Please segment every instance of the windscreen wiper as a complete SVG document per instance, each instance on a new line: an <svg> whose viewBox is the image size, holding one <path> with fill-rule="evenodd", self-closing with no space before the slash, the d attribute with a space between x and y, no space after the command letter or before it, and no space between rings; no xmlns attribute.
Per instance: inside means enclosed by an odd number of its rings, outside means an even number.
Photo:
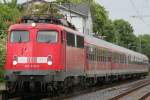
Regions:
<svg viewBox="0 0 150 100"><path fill-rule="evenodd" d="M22 41L21 35L18 42L21 43Z"/></svg>
<svg viewBox="0 0 150 100"><path fill-rule="evenodd" d="M46 43L50 43L51 41L52 40L48 40L47 42L46 40Z"/></svg>

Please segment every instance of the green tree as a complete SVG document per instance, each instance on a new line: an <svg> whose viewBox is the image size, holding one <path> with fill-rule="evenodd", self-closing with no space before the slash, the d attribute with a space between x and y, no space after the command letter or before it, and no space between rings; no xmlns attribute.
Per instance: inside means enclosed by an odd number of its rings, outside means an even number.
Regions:
<svg viewBox="0 0 150 100"><path fill-rule="evenodd" d="M113 22L113 23L115 31L115 38L116 44L117 44L124 47L134 50L138 50L137 49L136 46L137 48L136 40L137 42L137 38L133 33L133 29L130 23L124 20L120 19L116 20Z"/></svg>
<svg viewBox="0 0 150 100"><path fill-rule="evenodd" d="M4 3L0 3L0 66L4 65L5 61L6 46L7 34L6 30L7 30L10 25L17 22L20 17L21 13L20 15L20 12L16 6L16 0L12 0L11 2L6 2L8 1L4 0Z"/></svg>
<svg viewBox="0 0 150 100"><path fill-rule="evenodd" d="M17 8L18 7L17 2L17 0L10 0L12 1L7 0L3 0L4 4L12 8Z"/></svg>
<svg viewBox="0 0 150 100"><path fill-rule="evenodd" d="M148 56L149 60L150 58L150 48L149 50L150 46L150 35L146 34L138 36L138 42L139 52L140 52Z"/></svg>
<svg viewBox="0 0 150 100"><path fill-rule="evenodd" d="M104 26L109 26L107 25L109 24L105 25L109 19L108 20L108 15L106 10L105 9L105 8L100 5L96 3L92 3L91 10L91 12L93 16L92 15L93 19L92 17L93 21L93 29L94 33L99 33L97 34L103 35L103 33L105 30L104 31Z"/></svg>
<svg viewBox="0 0 150 100"><path fill-rule="evenodd" d="M101 35L106 37L104 38L107 42L108 41L112 43L115 43L116 42L115 37L115 30L113 22L110 20L108 20L105 24L103 28L103 31Z"/></svg>

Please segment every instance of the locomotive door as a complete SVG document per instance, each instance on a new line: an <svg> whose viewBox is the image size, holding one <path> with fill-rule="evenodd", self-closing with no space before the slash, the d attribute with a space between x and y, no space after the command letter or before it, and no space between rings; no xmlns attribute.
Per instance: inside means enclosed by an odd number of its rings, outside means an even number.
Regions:
<svg viewBox="0 0 150 100"><path fill-rule="evenodd" d="M66 35L65 31L61 31L61 58L62 64L64 67L65 72L66 70Z"/></svg>

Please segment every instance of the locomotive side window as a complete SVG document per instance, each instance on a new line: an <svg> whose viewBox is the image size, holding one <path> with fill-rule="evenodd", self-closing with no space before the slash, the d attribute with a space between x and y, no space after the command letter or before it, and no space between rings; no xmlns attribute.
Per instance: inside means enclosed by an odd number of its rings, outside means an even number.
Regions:
<svg viewBox="0 0 150 100"><path fill-rule="evenodd" d="M80 48L84 48L84 38L80 36L77 36L77 47Z"/></svg>
<svg viewBox="0 0 150 100"><path fill-rule="evenodd" d="M67 32L67 45L70 46L75 47L75 35Z"/></svg>
<svg viewBox="0 0 150 100"><path fill-rule="evenodd" d="M17 43L28 42L29 40L29 32L27 31L12 31L11 34L10 39L11 43Z"/></svg>
<svg viewBox="0 0 150 100"><path fill-rule="evenodd" d="M56 43L58 40L57 41L58 37L58 32L56 31L39 31L37 35L37 41L39 42L52 43Z"/></svg>

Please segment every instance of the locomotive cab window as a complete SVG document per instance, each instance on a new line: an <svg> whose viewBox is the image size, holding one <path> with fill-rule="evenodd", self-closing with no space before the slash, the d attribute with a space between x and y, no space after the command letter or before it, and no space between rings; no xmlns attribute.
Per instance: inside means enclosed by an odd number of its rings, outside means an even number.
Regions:
<svg viewBox="0 0 150 100"><path fill-rule="evenodd" d="M67 45L70 46L75 47L75 35L71 33L67 32Z"/></svg>
<svg viewBox="0 0 150 100"><path fill-rule="evenodd" d="M77 47L80 48L84 48L84 38L80 36L77 36Z"/></svg>
<svg viewBox="0 0 150 100"><path fill-rule="evenodd" d="M10 39L11 43L17 43L28 42L29 40L29 32L27 31L11 31L11 34Z"/></svg>
<svg viewBox="0 0 150 100"><path fill-rule="evenodd" d="M56 31L39 31L37 35L37 40L38 42L51 43L56 43L58 40L57 41L58 37L58 32Z"/></svg>

